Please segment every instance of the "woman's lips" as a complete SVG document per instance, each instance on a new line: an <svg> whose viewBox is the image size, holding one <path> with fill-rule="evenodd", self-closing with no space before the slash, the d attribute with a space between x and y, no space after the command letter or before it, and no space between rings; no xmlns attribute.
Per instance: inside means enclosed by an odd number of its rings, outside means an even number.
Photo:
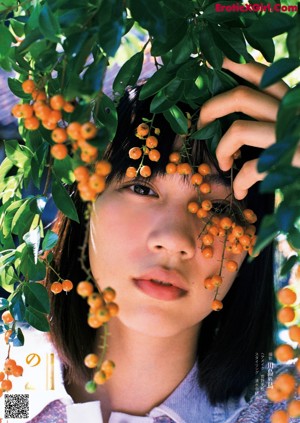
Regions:
<svg viewBox="0 0 300 423"><path fill-rule="evenodd" d="M162 269L155 269L150 272L142 276L133 279L136 286L143 292L147 295L153 298L166 301L170 301L178 299L187 294L187 289L184 289L187 285L186 281L175 271L170 271Z"/></svg>

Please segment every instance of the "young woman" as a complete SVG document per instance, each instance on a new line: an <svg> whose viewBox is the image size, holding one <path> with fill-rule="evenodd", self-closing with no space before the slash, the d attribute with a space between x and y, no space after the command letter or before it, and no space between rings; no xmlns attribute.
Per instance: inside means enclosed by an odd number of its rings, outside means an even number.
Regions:
<svg viewBox="0 0 300 423"><path fill-rule="evenodd" d="M160 129L159 142L160 160L152 164L151 178L138 177L134 179L126 177L126 170L133 162L128 155L128 150L140 142L135 133L143 118L150 118L149 101L139 102L137 91L133 89L120 103L118 132L106 155L113 167L106 188L93 205L90 219L89 248L89 263L96 287L102 290L109 285L116 290L119 315L110 320L107 357L115 362L116 366L113 376L92 394L85 392L84 384L92 376L83 363L86 354L101 352L102 332L87 326L87 303L74 291L67 295L53 296L51 318L52 338L62 362L64 385L69 396L49 404L31 423L61 422L148 423L156 422L191 423L267 422L274 408L265 395L266 385L255 386L255 377L268 360L260 360L272 352L274 327L274 300L272 270L272 246L267 247L251 264L245 259L245 253L235 256L226 251L226 259L236 259L239 266L238 276L224 269L224 280L218 292L218 300L223 300L224 308L216 313L210 309L215 292L205 289L203 280L219 270L223 242L216 242L213 258L203 258L199 236L204 223L187 209L189 202L197 200L197 193L188 176L165 174L165 168L171 153L180 149L182 141L159 114L152 124ZM273 197L259 194L256 182L264 177L256 171L257 148L266 148L275 141L275 122L279 101L287 89L283 83L278 83L263 92L242 85L207 101L200 110L198 128L233 112L242 112L253 119L235 121L224 134L218 146L215 160L204 142L194 141L190 154L194 165L209 161L214 172L208 177L213 189L202 197L218 204L230 195L230 170L234 155L241 147L240 169L232 182L237 206L254 208L259 218L272 211ZM84 205L76 196L76 203L82 220L80 226L60 216L59 225L60 243L56 250L56 271L77 283L86 278L78 259L85 234ZM255 63L240 65L225 59L223 67L255 86L259 84L264 67ZM50 275L50 283L56 275Z"/></svg>

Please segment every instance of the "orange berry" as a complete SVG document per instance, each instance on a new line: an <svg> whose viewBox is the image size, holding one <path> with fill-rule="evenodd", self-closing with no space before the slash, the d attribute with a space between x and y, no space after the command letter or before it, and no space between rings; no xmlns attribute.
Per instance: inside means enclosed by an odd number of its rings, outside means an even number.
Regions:
<svg viewBox="0 0 300 423"><path fill-rule="evenodd" d="M243 226L237 225L233 228L232 229L231 233L235 238L239 238L243 236L244 234L244 228L242 227Z"/></svg>
<svg viewBox="0 0 300 423"><path fill-rule="evenodd" d="M57 94L50 98L50 105L53 110L62 110L65 104L65 100L63 96L59 94Z"/></svg>
<svg viewBox="0 0 300 423"><path fill-rule="evenodd" d="M22 118L23 116L21 110L21 104L17 104L13 106L11 111L12 115L16 118Z"/></svg>
<svg viewBox="0 0 300 423"><path fill-rule="evenodd" d="M37 130L39 128L40 124L39 119L37 117L33 116L32 117L26 118L24 121L24 127L28 130Z"/></svg>
<svg viewBox="0 0 300 423"><path fill-rule="evenodd" d="M78 167L74 169L74 175L77 182L87 182L89 179L89 171L87 167L83 166L78 166Z"/></svg>
<svg viewBox="0 0 300 423"><path fill-rule="evenodd" d="M198 166L198 170L199 174L202 174L200 175L205 176L211 174L211 168L207 163L203 163Z"/></svg>
<svg viewBox="0 0 300 423"><path fill-rule="evenodd" d="M106 305L107 308L109 312L110 317L113 317L117 315L119 311L119 308L117 304L113 302L108 302Z"/></svg>
<svg viewBox="0 0 300 423"><path fill-rule="evenodd" d="M149 132L149 128L148 124L144 123L139 124L136 130L136 135L139 137L145 137Z"/></svg>
<svg viewBox="0 0 300 423"><path fill-rule="evenodd" d="M208 226L208 231L211 235L215 236L219 236L219 234L220 230L218 226L214 225L213 225L209 227Z"/></svg>
<svg viewBox="0 0 300 423"><path fill-rule="evenodd" d="M177 171L177 165L173 163L168 163L166 166L166 173L169 174L175 174Z"/></svg>
<svg viewBox="0 0 300 423"><path fill-rule="evenodd" d="M296 386L296 382L294 376L290 374L286 373L281 373L283 374L278 375L274 381L273 386L280 391L286 396L286 398L290 396L293 392L294 391Z"/></svg>
<svg viewBox="0 0 300 423"><path fill-rule="evenodd" d="M274 354L277 360L284 362L288 361L294 358L294 350L290 345L284 344L279 346L275 349L275 350Z"/></svg>
<svg viewBox="0 0 300 423"><path fill-rule="evenodd" d="M169 160L170 162L175 164L179 164L181 160L181 156L179 152L172 152L169 156Z"/></svg>
<svg viewBox="0 0 300 423"><path fill-rule="evenodd" d="M87 302L90 307L95 308L99 308L103 306L104 305L104 301L102 297L99 293L95 292L94 292L88 296L88 298Z"/></svg>
<svg viewBox="0 0 300 423"><path fill-rule="evenodd" d="M213 283L211 278L206 278L204 281L204 287L209 290L215 290L215 286L214 283Z"/></svg>
<svg viewBox="0 0 300 423"><path fill-rule="evenodd" d="M96 193L100 193L104 191L105 187L105 178L96 174L94 174L90 176L89 181L89 185Z"/></svg>
<svg viewBox="0 0 300 423"><path fill-rule="evenodd" d="M94 138L97 134L97 129L94 123L90 122L87 122L83 124L81 128L81 136L86 139L90 139Z"/></svg>
<svg viewBox="0 0 300 423"><path fill-rule="evenodd" d="M36 89L31 93L33 100L38 101L45 101L47 98L46 93L43 91L41 91Z"/></svg>
<svg viewBox="0 0 300 423"><path fill-rule="evenodd" d="M107 308L105 307L100 307L95 313L96 317L102 322L100 323L104 323L110 320L110 316L111 317Z"/></svg>
<svg viewBox="0 0 300 423"><path fill-rule="evenodd" d="M14 320L14 319L10 311L8 310L7 310L3 312L1 317L3 322L5 323L3 324L9 324L13 322Z"/></svg>
<svg viewBox="0 0 300 423"><path fill-rule="evenodd" d="M202 200L201 206L204 210L209 211L212 209L212 205L213 206L211 201L209 200L204 200L203 202Z"/></svg>
<svg viewBox="0 0 300 423"><path fill-rule="evenodd" d="M90 144L84 140L78 140L78 145L83 153L84 153L90 156L96 156L98 153L98 149Z"/></svg>
<svg viewBox="0 0 300 423"><path fill-rule="evenodd" d="M237 243L238 244L233 244L231 250L232 253L236 255L238 255L242 254L244 250L243 251L243 246L241 244Z"/></svg>
<svg viewBox="0 0 300 423"><path fill-rule="evenodd" d="M222 286L221 285L223 281L223 280L222 276L218 275L213 275L211 279L213 284L214 284L215 288L216 287Z"/></svg>
<svg viewBox="0 0 300 423"><path fill-rule="evenodd" d="M4 367L4 371L7 375L11 375L16 366L16 361L12 359L9 358L5 360Z"/></svg>
<svg viewBox="0 0 300 423"><path fill-rule="evenodd" d="M100 370L96 372L95 373L93 378L94 382L98 385L101 385L105 383L106 379L106 375L104 371Z"/></svg>
<svg viewBox="0 0 300 423"><path fill-rule="evenodd" d="M197 217L201 219L204 218L206 218L208 216L208 212L207 211L202 209L203 208L199 208L199 210L197 212Z"/></svg>
<svg viewBox="0 0 300 423"><path fill-rule="evenodd" d="M161 133L160 128L155 128L154 131L155 135L160 135L160 131Z"/></svg>
<svg viewBox="0 0 300 423"><path fill-rule="evenodd" d="M201 184L203 181L203 176L198 173L194 173L191 178L191 184L194 185L201 185Z"/></svg>
<svg viewBox="0 0 300 423"><path fill-rule="evenodd" d="M47 122L49 122L49 124L56 124L62 119L62 115L60 111L56 110L52 110L50 113L50 115L48 117Z"/></svg>
<svg viewBox="0 0 300 423"><path fill-rule="evenodd" d="M201 251L204 258L208 259L213 257L213 248L210 246L206 246L206 247L201 250L203 251Z"/></svg>
<svg viewBox="0 0 300 423"><path fill-rule="evenodd" d="M61 292L62 292L63 288L61 283L57 281L52 283L50 289L52 293L57 294Z"/></svg>
<svg viewBox="0 0 300 423"><path fill-rule="evenodd" d="M12 382L8 379L6 379L1 382L1 388L3 392L7 392L11 390L12 388Z"/></svg>
<svg viewBox="0 0 300 423"><path fill-rule="evenodd" d="M230 272L236 272L238 269L238 265L236 261L230 260L231 261L227 261L225 265L226 269Z"/></svg>
<svg viewBox="0 0 300 423"><path fill-rule="evenodd" d="M19 377L23 375L23 367L19 365L16 365L13 370L12 373L13 376L15 377Z"/></svg>
<svg viewBox="0 0 300 423"><path fill-rule="evenodd" d="M88 318L87 322L90 327L94 329L96 329L102 326L103 323L96 314L92 314L88 316Z"/></svg>
<svg viewBox="0 0 300 423"><path fill-rule="evenodd" d="M88 354L84 359L84 362L85 366L89 368L93 368L97 367L99 359L99 358L96 354L90 353L92 354Z"/></svg>
<svg viewBox="0 0 300 423"><path fill-rule="evenodd" d="M53 130L57 127L57 124L55 122L48 120L43 120L42 123L42 125L44 128L52 131Z"/></svg>
<svg viewBox="0 0 300 423"><path fill-rule="evenodd" d="M177 166L177 173L181 175L190 175L192 172L192 168L190 164L186 163L179 163Z"/></svg>
<svg viewBox="0 0 300 423"><path fill-rule="evenodd" d="M158 150L154 149L150 151L148 155L150 160L155 162L159 161L160 157L160 152Z"/></svg>
<svg viewBox="0 0 300 423"><path fill-rule="evenodd" d="M93 293L94 289L94 287L92 283L88 281L81 281L77 286L76 290L79 295L83 297L87 297L91 295Z"/></svg>
<svg viewBox="0 0 300 423"><path fill-rule="evenodd" d="M295 318L295 310L291 307L287 306L280 309L277 314L277 318L279 322L283 324L292 322Z"/></svg>
<svg viewBox="0 0 300 423"><path fill-rule="evenodd" d="M63 107L63 110L67 113L71 113L75 110L75 106L71 103L66 101Z"/></svg>
<svg viewBox="0 0 300 423"><path fill-rule="evenodd" d="M128 153L130 158L134 160L138 160L142 155L142 150L138 147L132 147L129 151Z"/></svg>
<svg viewBox="0 0 300 423"><path fill-rule="evenodd" d="M151 168L149 166L145 165L146 166L142 166L142 168L140 170L140 175L146 178L149 177L150 177L151 173Z"/></svg>
<svg viewBox="0 0 300 423"><path fill-rule="evenodd" d="M223 308L223 304L222 302L218 300L214 300L212 303L212 310L217 311L221 310Z"/></svg>
<svg viewBox="0 0 300 423"><path fill-rule="evenodd" d="M193 201L191 202L189 202L188 205L188 211L193 214L197 213L197 212L199 208L199 204L197 202Z"/></svg>
<svg viewBox="0 0 300 423"><path fill-rule="evenodd" d="M243 210L243 212L244 218L247 219L245 220L251 224L255 223L257 221L257 217L253 211L254 210L248 209L247 209Z"/></svg>
<svg viewBox="0 0 300 423"><path fill-rule="evenodd" d="M81 138L81 124L78 122L71 122L68 126L66 130L69 137L74 140L79 140L77 139Z"/></svg>
<svg viewBox="0 0 300 423"><path fill-rule="evenodd" d="M276 402L280 402L286 399L284 393L279 390L273 386L271 386L267 388L266 393L267 398L271 401Z"/></svg>
<svg viewBox="0 0 300 423"><path fill-rule="evenodd" d="M288 413L284 410L277 410L273 412L271 416L271 423L287 423L289 422L289 418Z"/></svg>
<svg viewBox="0 0 300 423"><path fill-rule="evenodd" d="M38 104L35 108L33 105L34 108L36 117L37 117L43 121L48 121L51 115L52 111L50 107L48 106L43 102L38 102ZM52 123L53 125L53 122L49 122Z"/></svg>
<svg viewBox="0 0 300 423"><path fill-rule="evenodd" d="M131 166L132 167L128 167L126 171L126 176L130 178L135 178L137 174L137 170L136 168Z"/></svg>
<svg viewBox="0 0 300 423"><path fill-rule="evenodd" d="M248 236L253 237L255 235L256 231L256 227L254 225L250 225L246 227L245 234L250 235Z"/></svg>
<svg viewBox="0 0 300 423"><path fill-rule="evenodd" d="M66 130L63 128L58 127L52 131L51 136L52 140L56 143L64 143L68 138L68 136Z"/></svg>
<svg viewBox="0 0 300 423"><path fill-rule="evenodd" d="M300 326L296 325L292 325L294 326L289 327L289 336L291 340L300 344Z"/></svg>
<svg viewBox="0 0 300 423"><path fill-rule="evenodd" d="M289 416L289 417L294 418L300 417L300 400L299 400L294 399L289 402L287 409Z"/></svg>
<svg viewBox="0 0 300 423"><path fill-rule="evenodd" d="M239 242L243 247L245 249L249 249L251 244L251 238L247 235L241 235L243 236L239 237Z"/></svg>
<svg viewBox="0 0 300 423"><path fill-rule="evenodd" d="M62 287L63 291L68 292L72 290L73 288L73 284L71 280L67 279L62 281Z"/></svg>
<svg viewBox="0 0 300 423"><path fill-rule="evenodd" d="M22 84L22 88L25 94L30 94L36 89L34 81L30 79L26 79Z"/></svg>
<svg viewBox="0 0 300 423"><path fill-rule="evenodd" d="M201 239L202 239L202 241L203 245L208 246L209 246L213 245L214 241L214 236L210 233L206 233L208 234L203 235Z"/></svg>
<svg viewBox="0 0 300 423"><path fill-rule="evenodd" d="M102 364L101 366L101 370L105 372L106 376L106 377L110 377L112 375L113 371L115 368L115 363L111 360L105 360Z"/></svg>
<svg viewBox="0 0 300 423"><path fill-rule="evenodd" d="M97 193L91 188L87 185L84 190L80 190L79 188L79 184L82 184L82 182L81 182L78 184L78 188L80 192L80 196L83 201L93 201L96 199L97 195Z"/></svg>
<svg viewBox="0 0 300 423"><path fill-rule="evenodd" d="M95 165L95 173L98 175L106 177L107 176L111 173L112 167L110 163L108 161L104 160L99 160Z"/></svg>
<svg viewBox="0 0 300 423"><path fill-rule="evenodd" d="M1 371L0 374L0 383L3 379L4 380L5 377L5 373Z"/></svg>
<svg viewBox="0 0 300 423"><path fill-rule="evenodd" d="M109 287L105 288L102 293L103 297L106 302L110 302L114 301L114 300L116 296L116 292L113 288Z"/></svg>
<svg viewBox="0 0 300 423"><path fill-rule="evenodd" d="M32 117L34 112L33 109L32 105L25 103L20 105L20 111L22 115L22 118L27 119Z"/></svg>
<svg viewBox="0 0 300 423"><path fill-rule="evenodd" d="M156 148L158 144L158 140L157 137L153 136L148 136L146 139L146 146L151 149Z"/></svg>
<svg viewBox="0 0 300 423"><path fill-rule="evenodd" d="M208 182L204 182L200 184L199 188L201 193L204 194L209 194L211 191L211 186Z"/></svg>
<svg viewBox="0 0 300 423"><path fill-rule="evenodd" d="M58 160L62 160L67 157L68 153L68 151L67 147L63 144L55 144L57 145L53 145L50 150L51 154L54 158Z"/></svg>
<svg viewBox="0 0 300 423"><path fill-rule="evenodd" d="M297 299L297 295L295 291L292 289L288 287L284 287L278 291L277 296L279 302L286 305L291 305L295 303Z"/></svg>
<svg viewBox="0 0 300 423"><path fill-rule="evenodd" d="M220 227L226 230L230 229L231 228L233 223L231 218L226 216L222 218L221 217L220 223Z"/></svg>
<svg viewBox="0 0 300 423"><path fill-rule="evenodd" d="M97 153L87 152L82 152L80 155L81 160L84 162L89 164L95 161L98 155Z"/></svg>

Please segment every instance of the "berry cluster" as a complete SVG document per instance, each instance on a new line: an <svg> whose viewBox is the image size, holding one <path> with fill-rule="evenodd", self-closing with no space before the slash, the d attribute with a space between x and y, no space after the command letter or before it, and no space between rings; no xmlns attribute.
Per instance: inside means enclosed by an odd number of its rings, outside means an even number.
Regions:
<svg viewBox="0 0 300 423"><path fill-rule="evenodd" d="M23 372L23 367L17 364L15 360L8 358L5 360L3 372L2 370L0 373L0 398L3 394L3 392L7 392L11 390L13 386L11 379L8 378L12 376L17 377L18 377L22 376Z"/></svg>
<svg viewBox="0 0 300 423"><path fill-rule="evenodd" d="M110 360L104 360L105 352L106 354L107 327L106 323L113 317L117 315L119 310L118 305L114 302L116 295L116 293L114 289L110 287L105 288L103 291L94 291L94 286L91 282L87 281L81 281L77 286L77 292L81 297L86 298L89 306L89 310L87 322L90 327L97 329L103 326L104 331L103 336L104 345L102 347L102 354L99 356L93 353L86 355L84 362L87 367L91 369L96 369L92 381L88 381L85 387L87 392L91 393L95 392L97 385L103 384L107 380L109 379L112 374L115 364Z"/></svg>
<svg viewBox="0 0 300 423"><path fill-rule="evenodd" d="M132 166L128 167L126 171L126 176L130 178L135 178L139 173L141 176L146 178L151 176L151 169L149 165L144 165L144 160L147 155L149 160L155 162L159 161L160 157L160 152L156 148L158 145L158 140L157 136L161 133L159 128L154 128L151 124L151 126L144 122L139 125L136 130L136 137L145 141L145 144L141 147L132 147L129 151L129 157L133 160L137 160L141 159L140 163L138 167ZM151 135L152 128L154 131L154 135Z"/></svg>
<svg viewBox="0 0 300 423"><path fill-rule="evenodd" d="M296 358L295 367L288 373L283 373L276 377L272 387L268 388L267 393L268 398L274 402L288 401L287 410L279 410L273 413L271 421L275 423L288 423L289 418L300 418L300 400L295 398L296 396L300 396L300 383L296 381L300 374L300 352L299 348L300 342L300 325L294 323L296 318L296 308L299 307L299 301L297 297L296 291L294 286L291 285L280 289L277 295L281 307L278 312L277 317L280 323L288 327L289 339L297 344L297 348L295 349L290 345L286 344L282 344L277 347L275 351L275 356L278 361L285 362Z"/></svg>
<svg viewBox="0 0 300 423"><path fill-rule="evenodd" d="M98 148L89 142L97 136L97 129L94 123L90 122L81 123L76 121L67 122L66 117L76 109L73 103L66 101L62 95L57 94L49 98L44 90L39 90L33 80L28 79L22 83L23 91L27 94L31 94L32 100L28 103L18 104L13 107L12 113L16 118L23 119L24 128L31 131L37 130L41 126L50 131L53 144L50 149L51 156L58 160L62 160L66 158L70 151L77 159L74 172L80 195L83 201L94 201L97 195L105 189L105 178L111 171L110 164L104 161L97 161L98 155ZM83 164L78 166L78 161Z"/></svg>

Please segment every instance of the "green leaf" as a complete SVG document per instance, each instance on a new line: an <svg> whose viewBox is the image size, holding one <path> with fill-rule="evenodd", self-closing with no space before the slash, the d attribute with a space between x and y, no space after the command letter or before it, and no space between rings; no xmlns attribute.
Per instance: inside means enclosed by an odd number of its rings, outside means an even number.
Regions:
<svg viewBox="0 0 300 423"><path fill-rule="evenodd" d="M52 193L53 199L58 209L62 211L66 216L75 221L79 223L79 220L77 212L74 204L71 198L62 184L58 178L53 174L52 191Z"/></svg>
<svg viewBox="0 0 300 423"><path fill-rule="evenodd" d="M6 155L14 164L16 166L22 169L26 170L27 173L30 169L27 168L31 159L32 155L31 151L25 146L18 144L20 143L16 140L11 140L7 141L4 141L5 151Z"/></svg>
<svg viewBox="0 0 300 423"><path fill-rule="evenodd" d="M103 80L105 73L107 65L107 58L101 55L99 57L95 58L94 62L89 66L83 77L83 89L86 94L92 95L99 94L99 92L102 88L103 84Z"/></svg>
<svg viewBox="0 0 300 423"><path fill-rule="evenodd" d="M290 256L283 264L281 268L281 270L280 275L282 276L287 275L298 261L298 255L294 254L295 255Z"/></svg>
<svg viewBox="0 0 300 423"><path fill-rule="evenodd" d="M16 335L13 339L13 346L17 347L18 346L23 346L24 344L24 336L22 330L19 328L17 328Z"/></svg>
<svg viewBox="0 0 300 423"><path fill-rule="evenodd" d="M139 97L142 101L149 97L152 96L171 82L175 75L175 72L168 72L167 67L163 66L154 73L147 81L143 86L140 92Z"/></svg>
<svg viewBox="0 0 300 423"><path fill-rule="evenodd" d="M244 29L243 32L246 39L251 46L257 50L261 52L265 59L269 62L273 62L275 55L275 48L274 41L270 38L265 38L263 39L257 38L252 34L251 34L246 30L248 29Z"/></svg>
<svg viewBox="0 0 300 423"><path fill-rule="evenodd" d="M45 38L55 43L59 42L60 40L59 35L61 34L61 30L59 24L57 16L52 12L49 6L45 3L42 8L40 13L39 20L39 27L41 31Z"/></svg>
<svg viewBox="0 0 300 423"><path fill-rule="evenodd" d="M178 134L186 134L188 130L187 122L187 118L183 113L179 107L175 105L173 105L170 109L166 110L163 114L166 119L170 124L174 132Z"/></svg>
<svg viewBox="0 0 300 423"><path fill-rule="evenodd" d="M300 231L295 228L287 235L287 240L292 247L292 248L296 250L300 250Z"/></svg>
<svg viewBox="0 0 300 423"><path fill-rule="evenodd" d="M167 98L163 90L160 90L151 101L150 110L151 113L159 113L163 112L173 106L176 101L171 100Z"/></svg>
<svg viewBox="0 0 300 423"><path fill-rule="evenodd" d="M263 89L272 84L280 80L295 69L300 66L300 60L292 58L282 58L274 63L264 72L263 77L259 86Z"/></svg>
<svg viewBox="0 0 300 423"><path fill-rule="evenodd" d="M291 161L291 159L293 154L289 148L288 147L286 143L282 142L278 143L276 143L272 145L261 153L260 157L258 162L257 169L260 172L264 172L268 170L278 163L283 157L288 155Z"/></svg>
<svg viewBox="0 0 300 423"><path fill-rule="evenodd" d="M34 282L27 284L24 287L24 292L27 305L31 306L42 313L44 313L48 314L50 311L50 305L49 296L47 290L42 284Z"/></svg>
<svg viewBox="0 0 300 423"><path fill-rule="evenodd" d="M145 52L141 51L132 56L128 61L124 63L124 64L119 71L113 83L113 91L117 94L122 95L128 85L134 85L136 82L141 72L143 63L144 53Z"/></svg>
<svg viewBox="0 0 300 423"><path fill-rule="evenodd" d="M58 235L52 231L50 230L49 229L46 233L45 237L42 244L42 249L43 251L47 251L53 248L57 244L58 240Z"/></svg>
<svg viewBox="0 0 300 423"><path fill-rule="evenodd" d="M114 137L117 129L117 125L118 121L116 108L114 103L106 94L102 93L99 97L97 107L94 109L97 109L97 114L93 117L95 117L97 123L102 126L105 127L108 132L108 135L111 141Z"/></svg>
<svg viewBox="0 0 300 423"><path fill-rule="evenodd" d="M165 41L167 36L166 25L165 26L164 13L161 4L160 0L129 0L129 8L131 12L132 16L139 24L139 25L148 30L151 36L158 37L163 41Z"/></svg>
<svg viewBox="0 0 300 423"><path fill-rule="evenodd" d="M19 290L16 292L11 294L10 299L11 304L10 308L15 320L19 321L23 321L25 316L25 306L22 292L23 291Z"/></svg>
<svg viewBox="0 0 300 423"><path fill-rule="evenodd" d="M209 139L213 137L220 127L220 121L217 120L210 123L206 126L191 134L191 137L192 139L203 140Z"/></svg>
<svg viewBox="0 0 300 423"><path fill-rule="evenodd" d="M300 54L300 20L299 9L297 14L292 18L295 22L295 23L294 27L289 30L287 36L286 41L286 45L288 49L289 55L291 57L295 58L299 58Z"/></svg>
<svg viewBox="0 0 300 423"><path fill-rule="evenodd" d="M275 189L280 189L291 184L300 178L300 170L292 167L288 167L288 168L270 172L266 177L260 184L260 191L263 193L270 192L274 192Z"/></svg>
<svg viewBox="0 0 300 423"><path fill-rule="evenodd" d="M194 45L193 40L190 34L186 34L178 44L172 49L172 53L171 60L174 64L181 64L187 61L191 55L192 54L194 53Z"/></svg>
<svg viewBox="0 0 300 423"><path fill-rule="evenodd" d="M201 71L200 62L196 59L190 59L189 61L185 63L178 69L177 74L176 73L177 78L184 80L196 79L199 75Z"/></svg>
<svg viewBox="0 0 300 423"><path fill-rule="evenodd" d="M125 31L125 21L123 17L122 1L118 0L114 0L114 5L112 2L112 7L109 22L101 22L101 9L99 12L99 17L100 17L98 37L101 46L108 56L113 57L117 51L120 45L121 39ZM107 2L103 2L103 7L107 8Z"/></svg>
<svg viewBox="0 0 300 423"><path fill-rule="evenodd" d="M17 48L17 53L20 55L24 55L25 52L28 51L31 45L39 40L44 38L44 37L39 28L35 28L35 29L31 31L27 34L26 35L25 39L22 42Z"/></svg>
<svg viewBox="0 0 300 423"><path fill-rule="evenodd" d="M28 199L27 198L16 212L12 220L11 230L14 234L18 235L20 239L22 238L25 233L29 230L33 220L35 216L35 214L30 208L30 202L34 200L31 198Z"/></svg>
<svg viewBox="0 0 300 423"><path fill-rule="evenodd" d="M184 18L178 18L175 13L171 12L170 10L166 10L165 16L166 16L165 22L166 34L166 38L163 38L161 34L154 38L152 42L151 54L154 56L161 56L165 54L169 51L175 46L182 41L183 37L184 38L188 28L187 25L187 20Z"/></svg>
<svg viewBox="0 0 300 423"><path fill-rule="evenodd" d="M32 248L34 257L34 263L37 264L39 248L40 244L41 236L40 228L39 226L32 230L31 230L23 236L23 239L28 247Z"/></svg>
<svg viewBox="0 0 300 423"><path fill-rule="evenodd" d="M294 27L295 23L292 17L284 13L266 13L250 26L249 26L247 30L250 35L254 37L263 39L271 37L272 38L289 30Z"/></svg>
<svg viewBox="0 0 300 423"><path fill-rule="evenodd" d="M299 215L299 205L295 206L289 204L288 205L286 201L282 201L276 211L276 219L277 225L281 232L286 233L287 233L293 229L295 221L296 221Z"/></svg>
<svg viewBox="0 0 300 423"><path fill-rule="evenodd" d="M34 308L30 306L28 306L27 308L26 306L25 317L26 321L34 328L43 332L47 332L50 330L49 323L46 316L45 315Z"/></svg>
<svg viewBox="0 0 300 423"><path fill-rule="evenodd" d="M5 298L0 298L0 310L4 310L4 309L8 308L9 304L9 301Z"/></svg>
<svg viewBox="0 0 300 423"><path fill-rule="evenodd" d="M252 60L251 55L247 51L245 42L243 36L242 31L238 28L231 28L230 30L217 28L216 31L213 27L212 29L213 41L214 39L215 43L222 51L226 57L237 63L245 63Z"/></svg>
<svg viewBox="0 0 300 423"><path fill-rule="evenodd" d="M257 240L255 245L254 252L255 253L259 252L269 244L277 236L279 232L278 228L276 224L275 215L267 215L263 217L261 225L259 231Z"/></svg>
<svg viewBox="0 0 300 423"><path fill-rule="evenodd" d="M54 172L57 178L58 179L67 184L70 185L75 181L75 178L73 172L73 162L70 156L68 155L65 159L61 160L54 160L53 169Z"/></svg>
<svg viewBox="0 0 300 423"><path fill-rule="evenodd" d="M209 26L207 26L200 28L199 26L197 29L197 35L200 45L201 51L205 57L212 67L217 69L221 69L223 61L223 53L216 44L212 42L212 36L213 38L212 32Z"/></svg>
<svg viewBox="0 0 300 423"><path fill-rule="evenodd" d="M8 53L10 49L13 39L12 35L6 26L2 23L0 23L0 41L1 39L0 48L0 56L1 58L5 57Z"/></svg>
<svg viewBox="0 0 300 423"><path fill-rule="evenodd" d="M8 85L13 94L14 94L18 97L26 100L30 100L31 99L31 95L27 94L25 94L22 88L22 84L21 82L17 80L12 78L8 78Z"/></svg>

